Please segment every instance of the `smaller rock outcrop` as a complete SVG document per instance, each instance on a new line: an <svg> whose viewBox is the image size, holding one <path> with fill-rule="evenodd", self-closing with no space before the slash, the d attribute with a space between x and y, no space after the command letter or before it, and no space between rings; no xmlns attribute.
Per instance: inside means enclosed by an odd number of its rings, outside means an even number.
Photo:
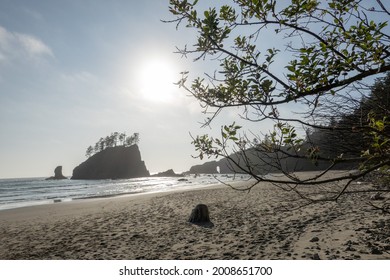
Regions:
<svg viewBox="0 0 390 280"><path fill-rule="evenodd" d="M48 180L55 180L68 179L67 177L63 176L62 171L62 166L57 166L54 171L54 173L55 175L51 177L45 179Z"/></svg>
<svg viewBox="0 0 390 280"><path fill-rule="evenodd" d="M177 174L172 170L174 169L169 169L169 170L162 172L152 175L152 177L183 177L185 176L181 174Z"/></svg>

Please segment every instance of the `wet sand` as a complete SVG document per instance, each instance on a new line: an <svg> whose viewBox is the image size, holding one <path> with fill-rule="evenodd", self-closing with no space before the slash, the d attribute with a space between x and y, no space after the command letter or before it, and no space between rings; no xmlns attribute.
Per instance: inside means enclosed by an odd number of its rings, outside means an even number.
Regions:
<svg viewBox="0 0 390 280"><path fill-rule="evenodd" d="M375 209L368 204L370 194L359 193L342 197L339 202L330 202L313 204L300 208L294 208L296 204L291 195L268 183L261 183L248 192L236 191L226 186L221 185L189 191L161 193L67 202L0 211L0 259L190 259L366 259L390 259L390 224L389 215ZM192 209L199 203L208 205L212 224L207 226L194 225L187 222ZM235 183L236 188L246 186L248 182Z"/></svg>

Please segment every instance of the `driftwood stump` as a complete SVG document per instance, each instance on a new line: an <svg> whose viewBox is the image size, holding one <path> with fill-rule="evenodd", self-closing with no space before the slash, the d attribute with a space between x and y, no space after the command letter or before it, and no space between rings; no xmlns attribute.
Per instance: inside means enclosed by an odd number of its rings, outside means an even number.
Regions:
<svg viewBox="0 0 390 280"><path fill-rule="evenodd" d="M201 224L206 223L212 223L210 222L209 211L207 205L203 204L198 204L192 211L191 215L188 221L191 223Z"/></svg>

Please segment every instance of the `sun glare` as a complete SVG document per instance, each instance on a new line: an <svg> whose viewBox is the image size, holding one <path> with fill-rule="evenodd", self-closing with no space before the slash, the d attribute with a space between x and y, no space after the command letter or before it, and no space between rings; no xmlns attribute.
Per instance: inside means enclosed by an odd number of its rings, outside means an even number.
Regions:
<svg viewBox="0 0 390 280"><path fill-rule="evenodd" d="M174 93L177 88L174 84L178 79L178 73L176 73L175 69L173 64L163 59L151 59L151 60L144 62L141 66L138 73L139 75L138 82L139 80L139 89L142 97L150 101L157 102L169 102L173 101L174 97Z"/></svg>

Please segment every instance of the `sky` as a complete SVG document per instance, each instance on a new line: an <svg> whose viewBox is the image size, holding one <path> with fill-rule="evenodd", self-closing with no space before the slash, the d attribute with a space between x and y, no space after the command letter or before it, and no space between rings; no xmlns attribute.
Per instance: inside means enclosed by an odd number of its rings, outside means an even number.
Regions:
<svg viewBox="0 0 390 280"><path fill-rule="evenodd" d="M186 59L175 53L176 46L181 47L194 40L194 35L184 28L176 30L176 24L168 24L161 21L173 19L168 9L169 1L155 0L142 1L124 0L71 0L67 1L53 0L0 0L0 178L41 177L51 177L55 167L61 164L65 176L71 176L74 168L85 160L85 151L89 145L94 145L99 139L117 131L130 135L137 131L140 135L139 147L147 168L152 174L173 168L177 173L189 170L191 166L203 162L193 157L196 153L192 144L191 135L210 133L210 128L200 129L205 117L198 102L186 92L173 84L181 78L180 71L204 72L203 65L194 64L192 59ZM222 120L234 119L235 115L229 112ZM221 124L217 122L214 127L219 131Z"/></svg>
<svg viewBox="0 0 390 280"><path fill-rule="evenodd" d="M174 25L161 23L160 19L170 19L167 1L75 1L38 1L0 0L0 178L51 176L56 165L62 165L64 175L70 176L74 167L85 160L85 149L99 139L115 131L140 134L140 149L142 158L150 172L157 172L172 168L178 172L187 170L197 161L190 157L194 152L188 132L198 130L202 118L197 102L173 84L180 78L179 72L185 70L188 64L175 53L175 46L185 41L185 33L178 34Z"/></svg>
<svg viewBox="0 0 390 280"><path fill-rule="evenodd" d="M64 175L71 176L73 168L86 160L85 153L87 147L113 132L126 132L129 136L137 131L140 135L139 146L142 158L151 174L173 168L177 173L189 170L191 166L203 162L192 157L196 152L191 142L191 135L206 134L218 134L222 124L240 123L235 110L225 111L213 124L211 128L200 128L205 118L198 101L173 84L181 78L180 72L185 71L201 75L205 72L212 73L213 65L203 61L193 62L193 58L186 59L175 53L177 47L181 47L194 42L195 32L183 27L176 31L176 25L161 22L173 18L168 9L169 0L150 0L146 1L126 0L41 0L37 1L23 0L0 0L0 178L39 177L52 177L55 166L62 165ZM253 124L255 130L266 133L273 125L257 127ZM262 43L276 43L262 38Z"/></svg>

